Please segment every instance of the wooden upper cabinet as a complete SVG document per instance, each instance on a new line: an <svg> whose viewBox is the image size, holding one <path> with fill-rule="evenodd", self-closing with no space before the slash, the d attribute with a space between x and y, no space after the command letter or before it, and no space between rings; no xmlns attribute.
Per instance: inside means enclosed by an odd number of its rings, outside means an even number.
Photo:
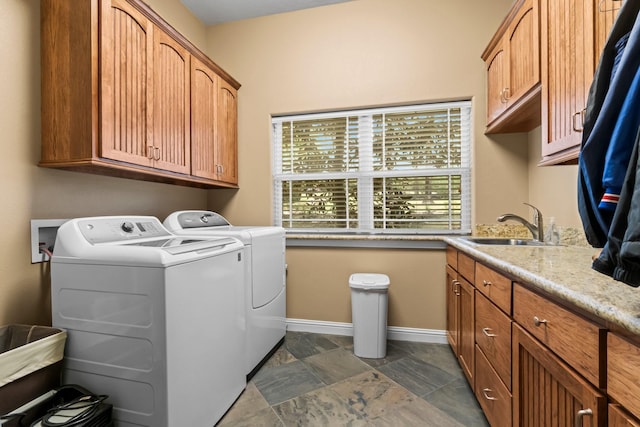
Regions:
<svg viewBox="0 0 640 427"><path fill-rule="evenodd" d="M194 57L192 61L191 125L192 129L192 174L236 185L238 181L237 164L237 90L219 77L205 64Z"/></svg>
<svg viewBox="0 0 640 427"><path fill-rule="evenodd" d="M542 36L542 87L542 164L552 164L573 161L577 158L582 138L583 119L589 90L595 70L594 49L594 1L552 0L542 0L541 6Z"/></svg>
<svg viewBox="0 0 640 427"><path fill-rule="evenodd" d="M515 132L528 131L540 125L540 39L539 34L540 28L538 0L517 0L482 55L487 69L487 126L486 133Z"/></svg>
<svg viewBox="0 0 640 427"><path fill-rule="evenodd" d="M197 176L213 179L217 179L216 156L216 131L215 127L216 119L216 98L217 88L219 84L217 75L208 67L196 58L192 58L191 73L191 140L193 157L192 158L192 173Z"/></svg>
<svg viewBox="0 0 640 427"><path fill-rule="evenodd" d="M225 182L237 184L238 180L237 149L237 90L225 81L220 81L217 97L217 136L216 141L218 158L219 172L218 179Z"/></svg>
<svg viewBox="0 0 640 427"><path fill-rule="evenodd" d="M510 106L523 97L540 82L539 6L537 0L527 0L521 6L507 31L505 39L509 61L508 85L505 96Z"/></svg>
<svg viewBox="0 0 640 427"><path fill-rule="evenodd" d="M153 101L154 105L153 116L153 156L155 167L181 173L189 174L191 170L190 165L191 158L190 145L190 55L187 50L162 31L156 28L154 36L154 82Z"/></svg>
<svg viewBox="0 0 640 427"><path fill-rule="evenodd" d="M147 166L153 166L153 153L151 129L152 118L151 114L150 95L153 85L151 67L153 60L153 24L127 2L122 0L102 1L101 38L102 52L100 89L101 97L102 127L100 151L101 157Z"/></svg>
<svg viewBox="0 0 640 427"><path fill-rule="evenodd" d="M240 84L219 67L140 0L41 0L42 146L40 166L206 188L237 188L237 94ZM210 86L201 91L192 87L193 70L191 64L194 59L205 65L211 81ZM195 92L199 97L194 102L197 109L195 114L198 132L192 132L192 96ZM208 126L210 152L203 151L202 130ZM226 166L209 168L214 174L201 173L208 163ZM193 84L202 84L201 75L196 73L198 80ZM221 96L220 87L226 91Z"/></svg>

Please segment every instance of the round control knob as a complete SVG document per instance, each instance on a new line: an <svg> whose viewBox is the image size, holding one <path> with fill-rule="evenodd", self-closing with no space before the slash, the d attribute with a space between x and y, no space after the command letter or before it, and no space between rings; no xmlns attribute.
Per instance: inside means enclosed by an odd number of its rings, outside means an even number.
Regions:
<svg viewBox="0 0 640 427"><path fill-rule="evenodd" d="M130 233L134 231L134 224L130 222L124 222L123 224L122 222L121 229L125 232Z"/></svg>
<svg viewBox="0 0 640 427"><path fill-rule="evenodd" d="M200 218L203 223L207 223L209 222L209 218L205 215L202 215L201 218Z"/></svg>

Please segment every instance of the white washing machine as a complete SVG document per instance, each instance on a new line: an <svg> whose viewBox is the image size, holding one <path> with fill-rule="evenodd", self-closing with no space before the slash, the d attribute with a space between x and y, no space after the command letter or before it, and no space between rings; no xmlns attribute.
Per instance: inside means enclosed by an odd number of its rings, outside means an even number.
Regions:
<svg viewBox="0 0 640 427"><path fill-rule="evenodd" d="M113 415L117 426L180 426L211 427L221 418L247 385L244 367L237 362L244 352L244 259L242 242L233 238L189 238L172 235L155 217L129 216L82 218L68 221L59 228L51 264L52 324L68 332L63 371L63 382L82 385L96 394L107 394L114 407Z"/></svg>
<svg viewBox="0 0 640 427"><path fill-rule="evenodd" d="M208 236L233 236L244 242L246 258L245 292L247 328L246 335L246 353L245 368L248 380L252 376L283 341L286 331L286 276L285 253L286 242L284 228L268 226L233 226L221 215L208 211L177 211L168 216L163 223L166 228L177 235Z"/></svg>

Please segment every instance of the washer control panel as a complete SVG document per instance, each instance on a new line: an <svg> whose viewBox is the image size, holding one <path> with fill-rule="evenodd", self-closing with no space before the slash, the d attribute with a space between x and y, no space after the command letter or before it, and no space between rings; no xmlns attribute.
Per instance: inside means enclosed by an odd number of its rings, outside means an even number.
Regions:
<svg viewBox="0 0 640 427"><path fill-rule="evenodd" d="M154 217L97 217L78 221L78 226L81 233L87 241L93 244L123 241L135 239L162 237L171 235L162 225L158 219Z"/></svg>

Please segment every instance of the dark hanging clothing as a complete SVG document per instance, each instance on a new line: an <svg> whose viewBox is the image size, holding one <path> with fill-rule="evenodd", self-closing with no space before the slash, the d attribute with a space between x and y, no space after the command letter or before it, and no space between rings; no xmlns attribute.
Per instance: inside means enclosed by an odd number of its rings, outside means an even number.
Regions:
<svg viewBox="0 0 640 427"><path fill-rule="evenodd" d="M629 157L635 143L638 120L619 120L626 100L626 111L632 114L640 105L640 97L630 97L627 101L627 96L640 66L640 20L638 16L640 1L626 1L621 8L602 53L588 96L579 162L578 187L578 207L588 242L595 247L602 247L606 244L608 232L611 227L622 183L620 179L625 176L629 163Z"/></svg>
<svg viewBox="0 0 640 427"><path fill-rule="evenodd" d="M598 271L634 287L640 286L640 174L639 143L640 135L637 135L629 167L624 182L620 197L620 201L614 215L607 242L599 256L593 263L593 268Z"/></svg>
<svg viewBox="0 0 640 427"><path fill-rule="evenodd" d="M615 279L635 287L640 286L640 146L640 30L639 1L626 1L623 5L605 47L590 90L585 117L585 124L579 163L578 190L578 205L588 242L594 246L604 248L593 264L594 269Z"/></svg>

